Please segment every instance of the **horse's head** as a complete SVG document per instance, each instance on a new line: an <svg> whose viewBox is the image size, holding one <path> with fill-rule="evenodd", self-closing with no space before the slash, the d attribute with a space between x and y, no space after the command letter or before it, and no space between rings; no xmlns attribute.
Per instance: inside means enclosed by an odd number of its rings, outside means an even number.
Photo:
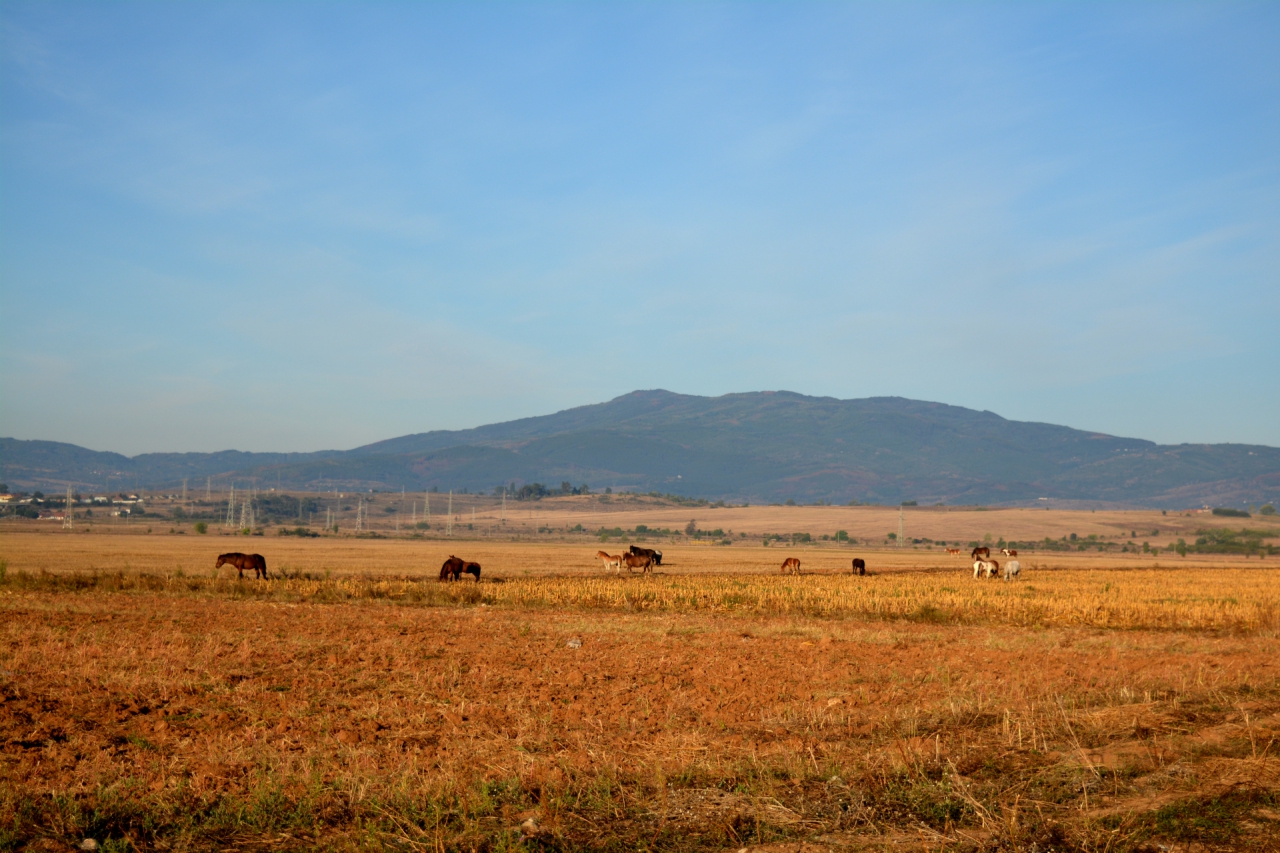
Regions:
<svg viewBox="0 0 1280 853"><path fill-rule="evenodd" d="M219 556L216 564L214 568L219 568L223 565L228 562L228 556L224 554Z"/></svg>

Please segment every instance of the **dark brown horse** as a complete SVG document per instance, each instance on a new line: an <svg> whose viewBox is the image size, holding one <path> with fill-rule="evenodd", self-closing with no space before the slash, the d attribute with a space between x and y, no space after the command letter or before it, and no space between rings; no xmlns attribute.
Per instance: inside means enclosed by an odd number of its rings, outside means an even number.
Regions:
<svg viewBox="0 0 1280 853"><path fill-rule="evenodd" d="M240 578L244 577L244 570L252 570L255 574L255 578L267 579L267 569L265 560L260 554L247 554L234 552L220 555L215 568L219 568L225 564L229 564L237 568Z"/></svg>
<svg viewBox="0 0 1280 853"><path fill-rule="evenodd" d="M439 581L455 581L460 579L461 575L465 573L474 575L478 584L481 572L481 567L479 563L463 561L455 556L451 555L442 566L439 577Z"/></svg>
<svg viewBox="0 0 1280 853"><path fill-rule="evenodd" d="M971 559L976 561L980 558L984 560L989 559L990 555L990 547L980 546L974 548L971 553Z"/></svg>
<svg viewBox="0 0 1280 853"><path fill-rule="evenodd" d="M662 552L654 549L650 549L635 545L629 546L629 553L640 556L647 556L651 558L653 564L660 566L662 563Z"/></svg>
<svg viewBox="0 0 1280 853"><path fill-rule="evenodd" d="M861 558L854 558L852 561L852 572L858 575L866 575L866 567L865 560Z"/></svg>

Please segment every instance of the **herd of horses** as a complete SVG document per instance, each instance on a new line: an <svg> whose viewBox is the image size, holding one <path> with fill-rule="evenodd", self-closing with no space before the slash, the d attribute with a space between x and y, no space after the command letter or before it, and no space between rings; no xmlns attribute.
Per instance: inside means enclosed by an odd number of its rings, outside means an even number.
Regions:
<svg viewBox="0 0 1280 853"><path fill-rule="evenodd" d="M988 579L1000 576L1001 567L999 562L990 558L990 547L980 546L972 549L970 557L973 561L973 578L977 579L984 576ZM1018 554L1016 549L1005 548L1000 550L1006 557L1014 558L1005 563L1003 575L1005 581L1009 581L1019 576L1021 568L1016 558ZM962 551L949 548L948 553L954 555L960 555Z"/></svg>
<svg viewBox="0 0 1280 853"><path fill-rule="evenodd" d="M660 566L662 562L662 551L631 545L628 552L616 555L611 555L603 551L598 551L596 557L601 560L605 571L613 569L617 575L625 565L631 573L638 568L644 573L650 573L654 566Z"/></svg>
<svg viewBox="0 0 1280 853"><path fill-rule="evenodd" d="M625 565L630 573L639 568L643 573L651 573L654 566L662 565L662 551L631 545L626 553L612 555L600 550L595 556L601 560L605 571L613 569L617 575ZM227 564L234 566L242 579L246 570L254 572L254 578L268 578L265 558L261 555L233 552L219 555L215 569ZM459 581L464 574L471 574L478 584L481 574L481 564L450 555L440 569L439 581ZM989 579L1000 575L1001 567L999 562L990 558L990 547L980 546L972 549L970 557L973 561L973 579L984 576ZM1005 548L1001 552L1010 559L1004 565L1003 576L1006 581L1019 577L1021 568L1017 560L1018 550ZM801 575L801 563L798 557L787 557L782 564L780 573ZM864 558L853 558L850 573L862 576L868 572ZM963 552L957 548L947 548L948 555L959 556Z"/></svg>

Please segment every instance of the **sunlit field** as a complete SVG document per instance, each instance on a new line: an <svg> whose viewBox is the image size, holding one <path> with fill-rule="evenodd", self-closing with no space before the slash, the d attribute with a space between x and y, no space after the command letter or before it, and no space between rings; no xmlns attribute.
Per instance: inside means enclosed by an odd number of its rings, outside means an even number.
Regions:
<svg viewBox="0 0 1280 853"><path fill-rule="evenodd" d="M1279 850L1280 594L1271 557L1019 550L1019 580L974 579L968 558L937 548L876 544L688 541L687 537L645 537L665 558L653 574L604 571L594 553L622 549L627 539L532 531L442 539L386 529L384 538L206 535L132 524L65 532L34 522L0 531L2 578L0 848L67 849L90 837L110 849L471 849L834 850ZM241 580L215 557L230 550L263 553L272 577ZM450 553L482 563L482 579L441 584L435 576ZM990 532L956 531L954 541L1023 535L996 525ZM1057 513L1082 536L1093 513ZM778 574L787 555L801 559L800 577ZM866 577L849 573L854 555L868 561Z"/></svg>

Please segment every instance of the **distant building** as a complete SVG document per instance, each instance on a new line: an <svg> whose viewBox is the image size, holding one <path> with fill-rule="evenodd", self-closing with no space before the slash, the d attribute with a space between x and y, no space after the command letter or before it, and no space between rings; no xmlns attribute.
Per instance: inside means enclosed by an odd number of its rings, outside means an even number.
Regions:
<svg viewBox="0 0 1280 853"><path fill-rule="evenodd" d="M0 494L0 503L8 503L15 497L11 494L6 493L4 494Z"/></svg>

